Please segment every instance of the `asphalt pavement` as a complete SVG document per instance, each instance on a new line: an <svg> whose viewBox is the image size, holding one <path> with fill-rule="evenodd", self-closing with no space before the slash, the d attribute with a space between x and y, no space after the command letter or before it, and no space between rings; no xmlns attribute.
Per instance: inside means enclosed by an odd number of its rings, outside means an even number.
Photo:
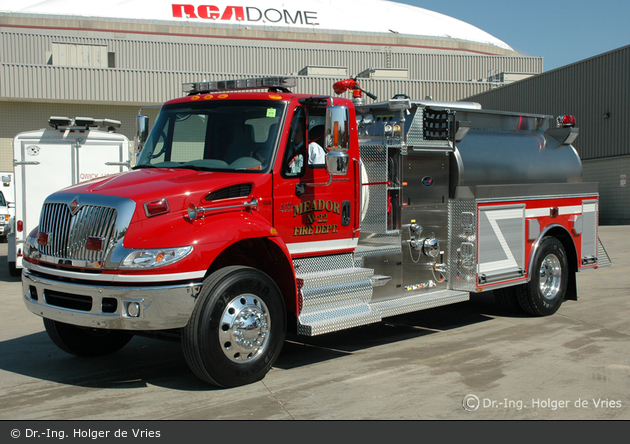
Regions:
<svg viewBox="0 0 630 444"><path fill-rule="evenodd" d="M312 338L288 337L279 360L263 381L233 389L218 389L201 383L187 366L179 344L135 336L124 349L110 356L87 359L70 355L55 347L45 332L41 318L27 311L22 302L20 280L9 275L6 262L7 243L0 246L0 421L22 421L18 431L23 437L30 420L259 420L516 420L547 419L630 420L630 226L600 226L600 237L613 262L611 266L578 274L578 301L568 301L551 317L533 317L505 313L495 302L491 292L474 295L470 301L390 318L380 323Z"/></svg>

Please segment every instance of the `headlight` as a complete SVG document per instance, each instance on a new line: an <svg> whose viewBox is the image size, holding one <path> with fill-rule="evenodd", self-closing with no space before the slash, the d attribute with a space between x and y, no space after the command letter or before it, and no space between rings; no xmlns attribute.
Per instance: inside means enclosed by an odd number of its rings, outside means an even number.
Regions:
<svg viewBox="0 0 630 444"><path fill-rule="evenodd" d="M23 251L23 256L28 258L39 259L39 255L38 244L37 239L39 234L38 227L34 228L26 238Z"/></svg>
<svg viewBox="0 0 630 444"><path fill-rule="evenodd" d="M193 248L191 245L187 247L183 247L168 249L140 250L134 251L128 254L121 263L120 268L129 269L141 269L154 268L169 265L185 257L191 252Z"/></svg>

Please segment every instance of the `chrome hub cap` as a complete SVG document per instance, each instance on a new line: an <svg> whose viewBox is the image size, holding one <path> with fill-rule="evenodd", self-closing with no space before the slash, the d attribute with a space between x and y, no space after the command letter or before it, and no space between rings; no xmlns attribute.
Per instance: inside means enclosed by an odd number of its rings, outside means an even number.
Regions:
<svg viewBox="0 0 630 444"><path fill-rule="evenodd" d="M562 269L561 268L560 262L557 256L553 254L548 254L542 262L539 273L540 277L539 282L540 293L547 299L551 300L557 295L560 289Z"/></svg>
<svg viewBox="0 0 630 444"><path fill-rule="evenodd" d="M261 354L268 343L268 334L270 326L268 311L267 307L261 299L251 294L245 294L233 299L227 306L222 315L219 336L224 354L233 362L240 363L251 361Z"/></svg>

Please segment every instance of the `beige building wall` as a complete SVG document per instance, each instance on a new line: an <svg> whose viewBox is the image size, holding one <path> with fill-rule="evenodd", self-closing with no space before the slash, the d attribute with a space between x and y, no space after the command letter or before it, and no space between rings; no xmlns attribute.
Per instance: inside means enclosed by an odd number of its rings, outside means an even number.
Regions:
<svg viewBox="0 0 630 444"><path fill-rule="evenodd" d="M14 155L12 145L14 137L21 132L49 128L48 119L52 116L60 116L72 118L77 117L92 117L96 119L106 118L120 121L122 125L118 132L128 137L132 146L135 133L135 117L140 109L136 106L125 106L86 104L48 103L0 101L0 113L3 117L0 127L0 172L12 172ZM157 113L157 109L148 109L143 111L154 122Z"/></svg>

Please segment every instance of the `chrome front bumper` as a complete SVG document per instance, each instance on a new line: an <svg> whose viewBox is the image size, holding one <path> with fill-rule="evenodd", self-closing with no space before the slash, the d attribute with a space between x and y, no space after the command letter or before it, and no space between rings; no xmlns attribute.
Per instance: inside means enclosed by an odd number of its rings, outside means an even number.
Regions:
<svg viewBox="0 0 630 444"><path fill-rule="evenodd" d="M92 285L68 283L37 276L24 267L22 277L22 288L25 305L33 313L48 319L79 326L95 328L127 330L161 330L185 327L189 319L202 286L202 282L159 286L114 286L100 285L96 282Z"/></svg>

